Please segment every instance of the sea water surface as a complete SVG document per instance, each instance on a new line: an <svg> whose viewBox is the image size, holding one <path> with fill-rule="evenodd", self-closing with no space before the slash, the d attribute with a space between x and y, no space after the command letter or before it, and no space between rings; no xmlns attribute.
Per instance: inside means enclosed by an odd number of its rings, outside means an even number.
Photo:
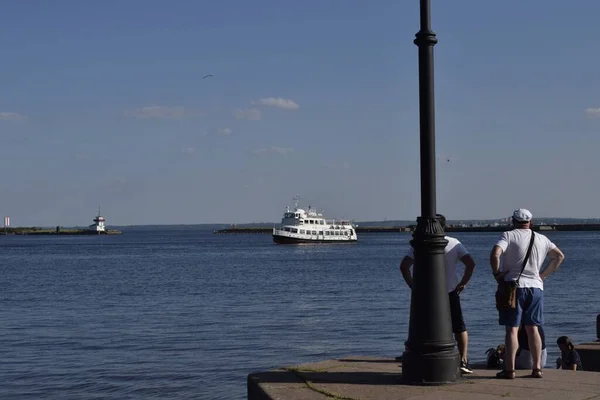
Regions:
<svg viewBox="0 0 600 400"><path fill-rule="evenodd" d="M162 231L126 230L119 236L16 236L0 237L0 399L246 399L246 377L250 372L350 355L401 356L409 322L410 294L400 275L397 264L406 251L411 234L362 234L355 245L273 245L270 235L215 235L204 230L166 229ZM559 353L554 342L559 335L570 335L575 343L594 340L600 276L600 233L547 233L568 257L559 271L545 282L545 313L550 369ZM464 315L470 335L470 360L485 360L485 350L502 342L503 335L494 306L494 284L488 262L489 252L498 234L455 234L466 245L478 264L474 276L462 296Z"/></svg>

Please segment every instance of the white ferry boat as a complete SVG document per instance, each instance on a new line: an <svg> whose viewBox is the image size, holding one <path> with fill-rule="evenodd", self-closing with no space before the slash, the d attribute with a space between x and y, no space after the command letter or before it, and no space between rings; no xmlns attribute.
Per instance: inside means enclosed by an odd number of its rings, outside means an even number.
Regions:
<svg viewBox="0 0 600 400"><path fill-rule="evenodd" d="M344 221L328 220L309 206L308 211L298 208L297 198L295 198L295 208L291 212L288 205L281 221L281 226L273 228L273 241L278 244L322 243L342 243L357 242L357 237L355 226L349 221Z"/></svg>

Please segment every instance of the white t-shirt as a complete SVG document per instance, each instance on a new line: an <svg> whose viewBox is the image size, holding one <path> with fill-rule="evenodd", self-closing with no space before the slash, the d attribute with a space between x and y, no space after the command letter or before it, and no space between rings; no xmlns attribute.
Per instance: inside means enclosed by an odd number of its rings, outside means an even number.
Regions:
<svg viewBox="0 0 600 400"><path fill-rule="evenodd" d="M505 277L505 281L513 281L517 279L521 270L531 238L531 229L513 229L502 234L496 245L500 247L503 251L503 260L501 271L509 271ZM545 236L536 232L530 256L521 276L519 280L519 287L528 288L538 288L543 290L543 280L539 277L540 270L549 251L557 247Z"/></svg>
<svg viewBox="0 0 600 400"><path fill-rule="evenodd" d="M449 241L445 248L446 285L448 293L454 291L459 282L460 277L459 276L458 263L460 259L469 253L463 244L458 240L452 237L445 236L445 239ZM411 257L414 261L414 250L411 246L407 256Z"/></svg>

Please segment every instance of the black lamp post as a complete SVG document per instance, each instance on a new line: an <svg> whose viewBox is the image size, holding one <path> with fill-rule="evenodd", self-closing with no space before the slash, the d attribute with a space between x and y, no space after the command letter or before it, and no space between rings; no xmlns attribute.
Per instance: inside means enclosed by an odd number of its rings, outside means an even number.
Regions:
<svg viewBox="0 0 600 400"><path fill-rule="evenodd" d="M434 385L455 382L459 377L460 357L456 349L451 327L449 299L445 281L445 256L444 251L447 241L440 220L436 215L435 133L433 47L437 42L436 36L430 26L430 0L420 0L420 30L416 35L414 42L418 47L419 73L420 154L421 190L421 216L417 218L417 225L411 243L415 251L409 332L409 336L406 344L407 348L402 357L402 375L405 383Z"/></svg>

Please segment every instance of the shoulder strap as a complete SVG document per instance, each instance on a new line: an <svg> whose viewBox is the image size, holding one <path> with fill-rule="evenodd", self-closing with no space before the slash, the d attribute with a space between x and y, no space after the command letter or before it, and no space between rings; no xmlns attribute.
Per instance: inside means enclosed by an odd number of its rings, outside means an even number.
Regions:
<svg viewBox="0 0 600 400"><path fill-rule="evenodd" d="M528 249L524 260L523 263L521 271L516 281L518 285L518 282L525 268L527 263L530 256L534 241L535 238L533 229L531 229L531 237Z"/></svg>

